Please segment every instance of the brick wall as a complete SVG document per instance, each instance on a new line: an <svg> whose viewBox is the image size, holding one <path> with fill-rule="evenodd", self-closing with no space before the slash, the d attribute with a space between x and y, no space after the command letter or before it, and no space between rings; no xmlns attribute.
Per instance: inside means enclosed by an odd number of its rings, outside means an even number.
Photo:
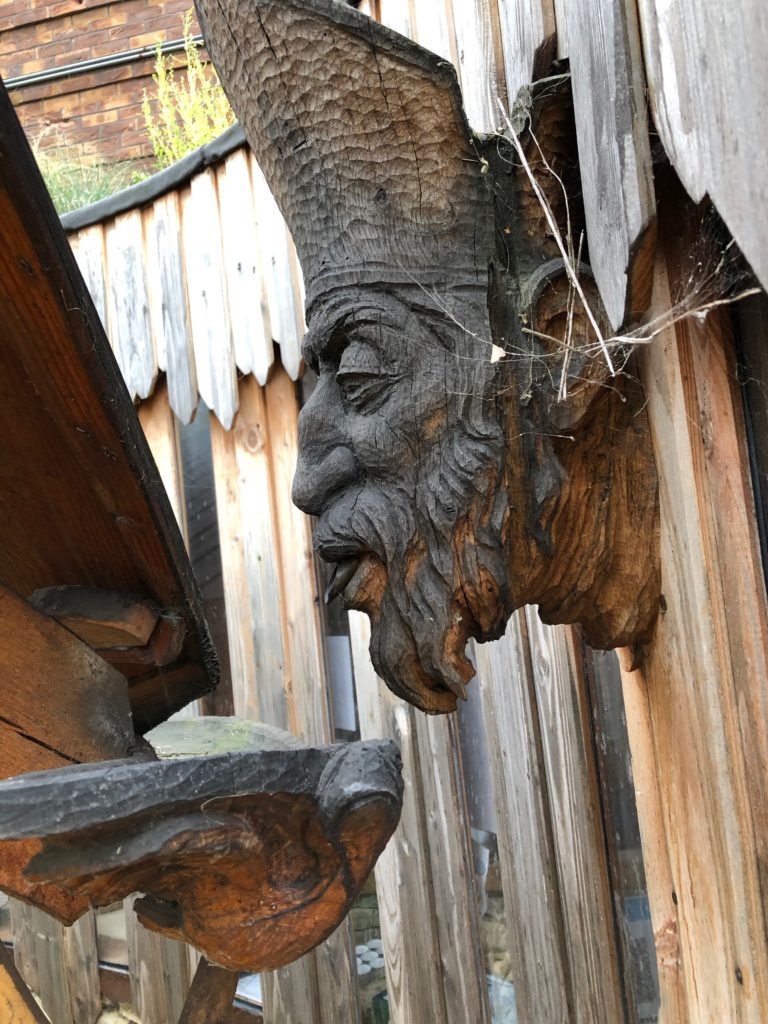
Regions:
<svg viewBox="0 0 768 1024"><path fill-rule="evenodd" d="M0 74L4 79L56 67L182 37L182 13L191 6L192 0L62 0L50 4L37 0L2 0L0 7ZM41 147L62 146L73 156L90 163L112 163L119 160L147 160L152 154L144 128L141 106L143 90L152 91L153 56L122 66L76 75L52 82L13 88L10 94L27 135ZM174 66L184 68L184 53L174 55ZM193 22L193 32L198 33L197 20Z"/></svg>

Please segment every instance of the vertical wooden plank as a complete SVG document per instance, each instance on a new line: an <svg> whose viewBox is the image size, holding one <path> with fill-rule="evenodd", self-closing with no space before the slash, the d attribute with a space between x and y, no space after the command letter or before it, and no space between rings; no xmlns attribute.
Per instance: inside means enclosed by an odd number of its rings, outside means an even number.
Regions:
<svg viewBox="0 0 768 1024"><path fill-rule="evenodd" d="M508 935L513 938L514 982L519 1024L547 1024L574 1019L553 838L539 716L524 612L518 612L510 619L504 637L494 643L475 645L477 673L490 756L493 793L497 819L497 838L502 875Z"/></svg>
<svg viewBox="0 0 768 1024"><path fill-rule="evenodd" d="M11 1024L48 1024L47 1019L35 1002L4 946L0 942L0 1019Z"/></svg>
<svg viewBox="0 0 768 1024"><path fill-rule="evenodd" d="M163 382L157 386L152 397L138 406L138 414L140 422L167 493L173 511L185 541L187 536L183 476L178 432L169 398L169 389L167 383Z"/></svg>
<svg viewBox="0 0 768 1024"><path fill-rule="evenodd" d="M100 319L103 326L107 325L104 232L101 224L97 224L67 236L69 242Z"/></svg>
<svg viewBox="0 0 768 1024"><path fill-rule="evenodd" d="M197 380L181 246L181 228L178 192L173 192L156 200L147 227L147 249L151 322L157 350L159 368L166 371L171 408L183 423L190 423L198 405Z"/></svg>
<svg viewBox="0 0 768 1024"><path fill-rule="evenodd" d="M634 4L618 0L568 0L568 46L590 264L608 317L615 331L634 313L643 313L649 301L654 245L655 200L646 108L646 92L637 15Z"/></svg>
<svg viewBox="0 0 768 1024"><path fill-rule="evenodd" d="M440 875L434 876L429 858L425 822L424 800L421 785L421 769L413 709L393 696L376 676L368 652L370 629L368 620L362 613L349 613L350 631L362 738L389 737L397 742L402 754L405 788L402 814L398 829L379 859L375 868L391 1024L421 1024L448 1020L441 971L440 949L436 929L433 883L440 884Z"/></svg>
<svg viewBox="0 0 768 1024"><path fill-rule="evenodd" d="M646 678L642 669L632 669L633 657L631 650L620 651L622 671L622 684L639 826L641 834L647 889L655 942L661 1003L658 1024L684 1024L689 1021L681 960L679 915L665 834L657 765L655 761L653 730Z"/></svg>
<svg viewBox="0 0 768 1024"><path fill-rule="evenodd" d="M127 921L131 923L127 929L132 1002L143 1024L166 1024L177 1021L182 1011L192 978L186 946L144 928L135 917L133 906L136 896L131 896L125 902Z"/></svg>
<svg viewBox="0 0 768 1024"><path fill-rule="evenodd" d="M198 388L201 397L227 430L231 427L238 405L237 381L229 310L226 297L218 204L214 171L206 171L192 178L190 189L182 198L183 248Z"/></svg>
<svg viewBox="0 0 768 1024"><path fill-rule="evenodd" d="M513 105L520 89L546 74L550 64L555 55L556 43L554 0L498 0L503 54L509 103Z"/></svg>
<svg viewBox="0 0 768 1024"><path fill-rule="evenodd" d="M281 362L292 379L298 379L301 363L301 345L303 329L296 312L301 305L291 264L290 241L288 230L261 170L251 153L250 159L257 224L257 233L262 273L267 295L267 303L273 340L279 343Z"/></svg>
<svg viewBox="0 0 768 1024"><path fill-rule="evenodd" d="M238 368L244 375L252 372L261 386L266 384L274 359L272 336L266 297L263 286L256 226L256 217L248 151L242 148L231 155L217 173L223 247L224 269L232 328L235 360Z"/></svg>
<svg viewBox="0 0 768 1024"><path fill-rule="evenodd" d="M468 817L463 783L456 717L429 717L415 713L415 733L418 743L421 781L431 874L434 882L435 915L446 1009L445 1024L463 1024L467 1021L490 1024L491 1013L488 1001L486 973L481 954L481 939L478 926L478 903L474 880L474 866L468 839Z"/></svg>
<svg viewBox="0 0 768 1024"><path fill-rule="evenodd" d="M19 972L38 997L46 1013L55 1024L94 1024L101 1011L101 1001L96 944L95 919L93 913L88 913L70 928L66 928L41 910L11 900L11 916L14 939L14 955Z"/></svg>
<svg viewBox="0 0 768 1024"><path fill-rule="evenodd" d="M725 9L719 0L699 0L691 5L655 0L642 0L638 3L649 96L654 122L670 160L690 196L698 203L706 194L711 198L764 287L768 285L768 186L764 170L764 113L768 106L768 20L761 0L744 0Z"/></svg>
<svg viewBox="0 0 768 1024"><path fill-rule="evenodd" d="M436 0L433 4L414 3L411 14L412 36L420 45L454 64L458 63L458 57L446 0Z"/></svg>
<svg viewBox="0 0 768 1024"><path fill-rule="evenodd" d="M453 21L459 62L458 69L461 84L464 106L470 125L477 133L493 133L503 122L499 101L507 108L506 86L504 82L498 7L490 0L452 0Z"/></svg>
<svg viewBox="0 0 768 1024"><path fill-rule="evenodd" d="M611 896L608 883L603 830L592 745L590 716L583 681L577 678L569 630L564 627L549 627L541 622L534 608L526 608L526 615L551 810L555 856L560 886L566 951L569 959L573 990L573 1021L585 1024L613 1024L624 1019Z"/></svg>
<svg viewBox="0 0 768 1024"><path fill-rule="evenodd" d="M755 528L745 498L744 470L737 443L728 372L717 317L701 324L682 323L664 333L643 351L641 364L660 479L662 577L665 613L660 616L644 668L669 859L679 918L681 955L689 1018L747 1022L764 1019L768 980L764 900L765 830L765 689L754 685L765 659L765 597L749 532ZM670 224L666 266L658 261L655 301L657 312L671 305L667 268L678 269L679 242L673 238L677 225Z"/></svg>
<svg viewBox="0 0 768 1024"><path fill-rule="evenodd" d="M107 302L108 334L130 396L144 398L150 396L158 372L150 325L149 302L145 273L144 236L141 214L137 209L116 218L105 230L107 281Z"/></svg>
<svg viewBox="0 0 768 1024"><path fill-rule="evenodd" d="M411 14L411 5L409 0L379 0L378 11L378 19L381 23L405 36L410 37L412 29Z"/></svg>

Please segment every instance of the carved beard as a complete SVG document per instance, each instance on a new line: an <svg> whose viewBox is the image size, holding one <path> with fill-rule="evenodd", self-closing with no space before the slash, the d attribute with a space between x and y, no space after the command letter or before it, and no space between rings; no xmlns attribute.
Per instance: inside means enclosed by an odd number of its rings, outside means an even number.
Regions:
<svg viewBox="0 0 768 1024"><path fill-rule="evenodd" d="M449 436L434 446L435 452L421 465L420 480L412 486L388 481L386 491L370 481L330 510L324 518L323 538L360 544L367 552L343 592L345 606L368 613L372 628L370 652L374 666L393 692L429 713L443 713L455 710L457 697L462 696L475 671L464 650L470 637L486 640L500 636L511 610L506 577L503 534L508 502L503 480L503 441L501 427L484 414L482 398L464 398Z"/></svg>

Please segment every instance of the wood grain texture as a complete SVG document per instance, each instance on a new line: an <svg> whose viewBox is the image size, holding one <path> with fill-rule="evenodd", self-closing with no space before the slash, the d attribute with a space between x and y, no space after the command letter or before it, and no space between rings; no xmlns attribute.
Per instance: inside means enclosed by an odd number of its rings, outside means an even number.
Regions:
<svg viewBox="0 0 768 1024"><path fill-rule="evenodd" d="M709 194L763 286L768 285L768 247L766 243L768 216L768 185L763 171L764 149L762 133L754 128L761 124L768 100L768 20L764 6L757 0L739 3L726 13L716 0L702 0L691 8L649 0L638 3L649 98L654 122L670 160L688 193L697 202Z"/></svg>
<svg viewBox="0 0 768 1024"><path fill-rule="evenodd" d="M139 405L138 414L140 423L158 471L176 521L186 544L187 529L182 466L180 450L179 434L174 415L175 411L170 401L170 386L164 382L160 382L151 397Z"/></svg>
<svg viewBox="0 0 768 1024"><path fill-rule="evenodd" d="M196 370L186 288L186 273L183 261L181 241L181 224L178 193L173 192L156 200L146 224L145 236L152 330L158 355L158 365L166 374L170 405L183 424L189 423L197 410L198 398Z"/></svg>
<svg viewBox="0 0 768 1024"><path fill-rule="evenodd" d="M550 1024L573 1019L570 966L565 944L563 913L552 829L546 766L543 755L541 728L524 611L512 616L504 637L492 644L476 645L478 675L489 753L508 934L511 939L516 1004L520 1024Z"/></svg>
<svg viewBox="0 0 768 1024"><path fill-rule="evenodd" d="M41 613L56 620L84 643L95 649L119 646L132 648L144 646L149 640L159 621L158 611L147 602L120 593L89 587L55 587L36 590L29 602Z"/></svg>
<svg viewBox="0 0 768 1024"><path fill-rule="evenodd" d="M158 371L150 324L149 305L144 257L144 232L141 214L137 209L117 217L105 230L107 281L107 318L109 334L116 357L131 398L146 398L151 394Z"/></svg>
<svg viewBox="0 0 768 1024"><path fill-rule="evenodd" d="M16 968L9 954L1 943L0 946L0 1018L10 1024L49 1024L47 1017L42 1013Z"/></svg>
<svg viewBox="0 0 768 1024"><path fill-rule="evenodd" d="M178 1024L231 1024L231 1012L238 981L237 974L211 964L206 959L201 959L182 1013L178 1020Z"/></svg>
<svg viewBox="0 0 768 1024"><path fill-rule="evenodd" d="M623 1016L617 945L605 855L605 842L601 817L585 684L576 674L576 663L568 628L546 627L530 607L526 614L552 820L555 858L560 886L565 943L572 982L572 1020L586 1024L612 1024Z"/></svg>
<svg viewBox="0 0 768 1024"><path fill-rule="evenodd" d="M107 320L104 231L100 223L69 236L69 241L81 272L102 325L106 328Z"/></svg>
<svg viewBox="0 0 768 1024"><path fill-rule="evenodd" d="M391 1024L422 1024L426 1021L446 1021L447 1017L441 967L440 949L435 918L432 873L426 831L420 760L413 709L381 688L368 655L370 628L367 620L361 613L350 613L350 629L361 736L391 736L401 749L405 787L400 826L375 867L381 933L383 942Z"/></svg>
<svg viewBox="0 0 768 1024"><path fill-rule="evenodd" d="M249 157L246 149L242 149L232 154L217 172L218 195L223 245L224 267L233 336L234 354L237 367L244 374L253 373L261 386L266 384L274 359L271 327L264 290Z"/></svg>
<svg viewBox="0 0 768 1024"><path fill-rule="evenodd" d="M186 660L201 667L199 678L180 679L175 690L149 684L141 705L134 705L137 727L143 728L153 716L163 717L215 684L216 668L202 614L200 600L176 524L113 355L7 96L0 93L0 144L15 156L0 167L0 217L6 242L0 253L0 406L6 425L3 458L0 462L0 515L7 525L0 557L0 580L24 596L43 586L90 585L139 595L178 610L187 622Z"/></svg>
<svg viewBox="0 0 768 1024"><path fill-rule="evenodd" d="M188 948L185 944L148 929L137 919L134 907L137 897L132 894L124 901L131 997L131 1002L143 1024L163 1024L177 1021L182 1011L192 980Z"/></svg>
<svg viewBox="0 0 768 1024"><path fill-rule="evenodd" d="M545 75L555 54L556 33L554 4L552 0L526 0L522 3L512 0L498 0L498 5L508 100L511 107L520 91L535 80Z"/></svg>
<svg viewBox="0 0 768 1024"><path fill-rule="evenodd" d="M644 312L650 300L653 249L655 244L655 203L646 107L646 91L638 23L634 5L618 0L568 0L568 45L590 263L605 310L614 331Z"/></svg>
<svg viewBox="0 0 768 1024"><path fill-rule="evenodd" d="M39 998L48 1017L56 1024L95 1024L102 1008L99 978L94 914L88 913L68 929L39 909L12 901L11 915L14 938L14 954L19 971Z"/></svg>
<svg viewBox="0 0 768 1024"><path fill-rule="evenodd" d="M227 300L215 173L209 170L194 177L182 198L183 248L197 381L200 396L210 410L214 412L226 430L231 427L237 408L237 382L231 322Z"/></svg>
<svg viewBox="0 0 768 1024"><path fill-rule="evenodd" d="M728 335L723 321L713 316L701 325L686 323L665 333L643 353L642 367L661 479L663 590L666 604L644 666L665 835L680 930L680 952L688 1018L715 1016L736 1022L760 1020L768 1003L766 991L764 788L758 780L765 778L765 692L754 684L765 656L765 595L755 549L744 461L740 448L740 416L732 399ZM669 194L668 235L664 240L666 260L657 262L654 309L668 308L671 299L668 275L680 272L680 238L685 236L680 195Z"/></svg>
<svg viewBox="0 0 768 1024"><path fill-rule="evenodd" d="M495 0L452 0L453 22L459 63L458 68L462 89L463 104L470 125L475 132L490 134L498 130L503 123L499 102L507 110L507 98L504 78L499 13Z"/></svg>

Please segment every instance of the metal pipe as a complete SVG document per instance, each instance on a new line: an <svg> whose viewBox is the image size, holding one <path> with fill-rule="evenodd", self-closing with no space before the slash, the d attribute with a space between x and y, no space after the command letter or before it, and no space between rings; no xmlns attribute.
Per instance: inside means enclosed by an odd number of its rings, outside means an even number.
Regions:
<svg viewBox="0 0 768 1024"><path fill-rule="evenodd" d="M132 63L156 55L158 51L158 45L147 45L96 58L92 58L70 64L5 79L4 83L7 89L22 88L29 86L58 80L90 72ZM164 55L182 51L185 47L185 40L182 38L159 44L159 52ZM203 35L195 35L191 41L198 47L204 46Z"/></svg>

